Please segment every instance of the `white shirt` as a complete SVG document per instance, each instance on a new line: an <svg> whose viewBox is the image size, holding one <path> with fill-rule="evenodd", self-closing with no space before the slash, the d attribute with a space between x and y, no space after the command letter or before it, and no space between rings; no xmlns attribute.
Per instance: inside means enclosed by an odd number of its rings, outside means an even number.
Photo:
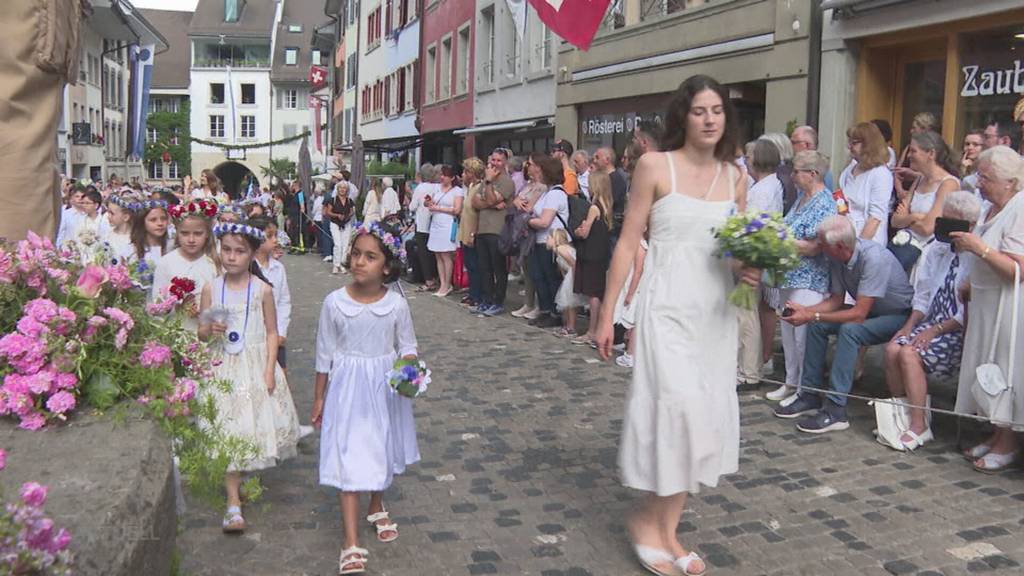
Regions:
<svg viewBox="0 0 1024 576"><path fill-rule="evenodd" d="M547 228L543 229L536 229L536 244L545 243L552 230L563 229L565 228L559 216L568 223L569 213L567 195L561 188L552 188L540 197L533 207L533 212L536 217L541 217L544 211L550 209L556 210L556 214Z"/></svg>
<svg viewBox="0 0 1024 576"><path fill-rule="evenodd" d="M397 193L393 187L387 187L383 192L381 202L381 218L386 218L390 215L398 213L401 209L401 205Z"/></svg>
<svg viewBox="0 0 1024 576"><path fill-rule="evenodd" d="M258 199L259 203L266 208L269 208L270 203L272 199L272 195L266 191L260 193Z"/></svg>
<svg viewBox="0 0 1024 576"><path fill-rule="evenodd" d="M312 220L315 222L323 222L323 209L324 197L321 195L315 197L312 204L313 215Z"/></svg>
<svg viewBox="0 0 1024 576"><path fill-rule="evenodd" d="M287 280L286 270L283 263L271 257L267 266L262 268L264 274L273 286L272 290L274 297L277 322L277 331L279 336L286 338L290 324L292 308L290 291Z"/></svg>
<svg viewBox="0 0 1024 576"><path fill-rule="evenodd" d="M425 198L428 194L436 200L440 188L438 184L424 182L416 186L409 208L415 212L416 232L425 233L429 233L431 217L431 213L424 203Z"/></svg>
<svg viewBox="0 0 1024 576"><path fill-rule="evenodd" d="M172 279L176 277L187 277L194 281L196 285L194 296L198 298L204 285L212 281L217 275L216 266L212 259L204 254L195 260L187 260L178 248L161 257L156 263L150 300L155 301L163 298L162 291L170 287Z"/></svg>
<svg viewBox="0 0 1024 576"><path fill-rule="evenodd" d="M589 185L589 179L590 171L588 170L580 174L577 175L577 180L580 190L584 197L590 200Z"/></svg>
<svg viewBox="0 0 1024 576"><path fill-rule="evenodd" d="M847 200L849 207L849 216L859 237L869 217L877 219L879 223L874 236L870 239L883 246L888 244L888 224L890 204L894 182L892 173L887 166L881 165L854 177L853 171L858 162L852 161L842 173L838 184Z"/></svg>
<svg viewBox="0 0 1024 576"><path fill-rule="evenodd" d="M951 249L951 245L935 241L925 247L916 268L916 278L914 284L914 296L912 302L912 308L927 315L932 302L943 285L951 263L956 253ZM961 255L956 275L955 286L959 286L966 282L969 272L969 265L970 259ZM963 326L964 322L963 316L964 306L960 298L959 290L956 289L957 313L951 317Z"/></svg>
<svg viewBox="0 0 1024 576"><path fill-rule="evenodd" d="M131 242L130 233L118 234L111 229L104 240L110 245L111 252L112 264L129 264L134 258L135 254L135 250L134 246Z"/></svg>
<svg viewBox="0 0 1024 576"><path fill-rule="evenodd" d="M749 189L747 193L747 213L759 213L763 212L772 213L781 213L783 210L783 186L777 175L773 173L754 183Z"/></svg>
<svg viewBox="0 0 1024 576"><path fill-rule="evenodd" d="M71 238L73 230L77 225L78 220L84 217L84 213L77 209L72 207L68 207L63 209L59 228L56 240L56 246L60 246L67 240Z"/></svg>

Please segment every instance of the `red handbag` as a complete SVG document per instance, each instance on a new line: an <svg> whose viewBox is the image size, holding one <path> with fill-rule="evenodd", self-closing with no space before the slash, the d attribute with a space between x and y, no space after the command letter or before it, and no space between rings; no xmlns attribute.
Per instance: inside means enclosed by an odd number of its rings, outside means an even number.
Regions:
<svg viewBox="0 0 1024 576"><path fill-rule="evenodd" d="M452 286L456 289L461 289L466 288L469 284L469 277L464 266L464 257L463 248L460 246L456 251L453 265L452 282Z"/></svg>

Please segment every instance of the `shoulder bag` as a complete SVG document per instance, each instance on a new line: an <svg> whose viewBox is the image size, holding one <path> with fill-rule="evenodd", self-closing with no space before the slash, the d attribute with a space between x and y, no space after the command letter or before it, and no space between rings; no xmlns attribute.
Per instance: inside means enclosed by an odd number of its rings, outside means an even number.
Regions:
<svg viewBox="0 0 1024 576"><path fill-rule="evenodd" d="M987 363L980 365L976 368L976 385L971 388L972 395L984 414L993 420L1008 422L1013 421L1013 385L1014 365L1016 354L1016 339L1018 328L1018 310L1020 290L1020 266L1014 261L1014 284L1012 310L1012 320L1010 336L1010 351L1006 375L996 361L996 352L999 332L1002 322L1004 299L1001 292L997 315L995 332Z"/></svg>

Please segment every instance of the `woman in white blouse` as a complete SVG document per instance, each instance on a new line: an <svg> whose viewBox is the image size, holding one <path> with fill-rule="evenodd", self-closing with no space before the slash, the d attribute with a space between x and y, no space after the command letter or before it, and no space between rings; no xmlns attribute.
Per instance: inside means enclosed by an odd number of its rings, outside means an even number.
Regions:
<svg viewBox="0 0 1024 576"><path fill-rule="evenodd" d="M401 205L398 194L394 187L393 179L389 177L383 177L382 182L384 189L381 200L381 219L386 220L388 216L398 213L401 209Z"/></svg>
<svg viewBox="0 0 1024 576"><path fill-rule="evenodd" d="M883 246L887 245L889 210L893 187L893 174L887 166L888 150L880 131L875 125L869 122L862 122L847 130L848 148L852 161L841 174L838 185L846 199L849 207L849 216L853 222L858 237L875 241Z"/></svg>
<svg viewBox="0 0 1024 576"><path fill-rule="evenodd" d="M925 406L927 397L927 374L940 376L958 373L963 349L964 304L961 300L958 288L966 279L969 268L966 257L949 243L936 241L928 245L921 257L914 286L913 311L902 328L893 336L885 351L887 384L894 397L906 396L909 405ZM942 217L968 221L972 230L979 217L981 209L980 203L971 192L957 191L946 196L942 211ZM910 427L899 439L904 450L913 450L933 439L923 408L911 408L910 413Z"/></svg>

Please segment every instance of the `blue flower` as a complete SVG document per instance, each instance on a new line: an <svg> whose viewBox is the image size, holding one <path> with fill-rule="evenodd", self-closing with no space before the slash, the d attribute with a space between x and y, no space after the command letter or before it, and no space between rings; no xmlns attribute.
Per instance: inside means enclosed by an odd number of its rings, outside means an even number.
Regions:
<svg viewBox="0 0 1024 576"><path fill-rule="evenodd" d="M749 234L753 233L758 231L764 227L764 223L758 220L752 220L745 228L745 232Z"/></svg>
<svg viewBox="0 0 1024 576"><path fill-rule="evenodd" d="M414 366L409 365L402 367L401 374L404 379L411 381L417 377L418 373L417 369Z"/></svg>

